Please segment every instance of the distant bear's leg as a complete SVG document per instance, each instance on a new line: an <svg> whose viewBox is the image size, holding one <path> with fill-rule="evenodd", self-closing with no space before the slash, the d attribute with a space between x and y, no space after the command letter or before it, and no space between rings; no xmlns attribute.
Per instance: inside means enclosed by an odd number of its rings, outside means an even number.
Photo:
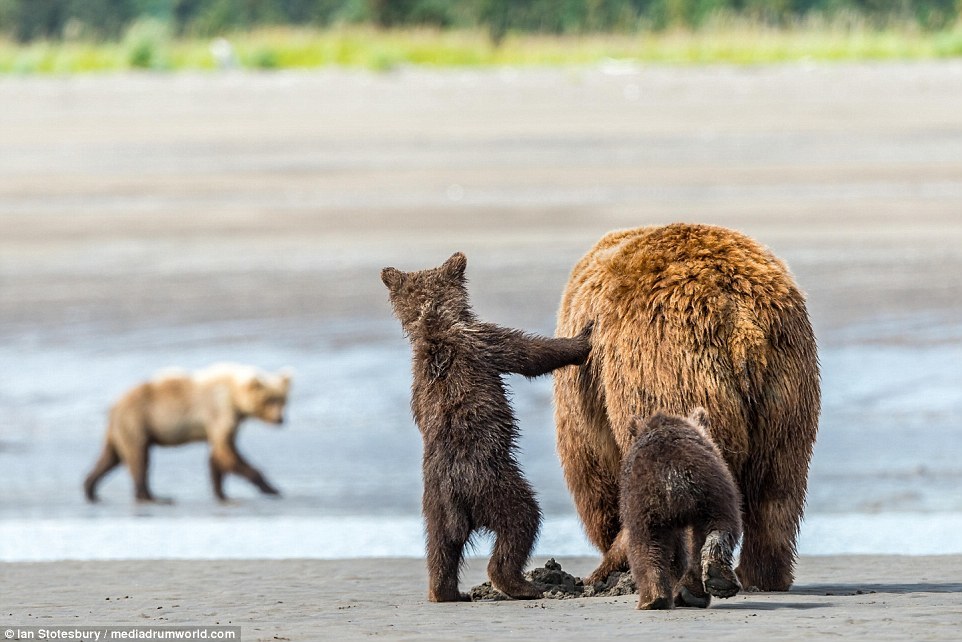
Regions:
<svg viewBox="0 0 962 642"><path fill-rule="evenodd" d="M674 601L672 592L674 583L671 577L672 558L675 553L678 536L677 529L659 526L655 527L641 520L631 525L628 549L628 556L633 578L638 588L639 596L637 609L654 610L673 609Z"/></svg>
<svg viewBox="0 0 962 642"><path fill-rule="evenodd" d="M429 515L426 511L425 515L427 535L427 561L429 576L429 585L428 600L434 602L471 601L470 597L460 592L458 586L459 571L463 560L463 550L472 530L466 516L451 514L446 515L435 513Z"/></svg>
<svg viewBox="0 0 962 642"><path fill-rule="evenodd" d="M230 440L216 439L210 439L210 465L211 479L215 496L221 501L228 501L223 489L223 477L228 473L238 471L239 456Z"/></svg>
<svg viewBox="0 0 962 642"><path fill-rule="evenodd" d="M268 483L260 471L251 465L237 452L236 457L235 471L260 489L262 493L270 495L280 495L279 491L274 487Z"/></svg>
<svg viewBox="0 0 962 642"><path fill-rule="evenodd" d="M120 463L120 457L113 445L107 441L101 454L93 469L84 481L84 489L87 500L91 502L97 502L96 491L96 486L103 477Z"/></svg>
<svg viewBox="0 0 962 642"><path fill-rule="evenodd" d="M133 479L135 490L135 496L138 501L147 502L156 501L149 489L148 480L149 458L149 452L150 446L149 442L144 442L130 449L126 458L126 462L129 468Z"/></svg>
<svg viewBox="0 0 962 642"><path fill-rule="evenodd" d="M535 599L543 597L543 592L523 577L523 573L539 531L541 518L540 509L529 486L522 478L518 483L499 488L500 497L489 499L493 503L497 503L495 510L487 510L481 521L497 536L487 570L494 587L515 599Z"/></svg>
<svg viewBox="0 0 962 642"><path fill-rule="evenodd" d="M218 458L212 451L209 457L209 467L213 489L214 493L218 500L226 502L227 498L223 490L223 480L225 472Z"/></svg>
<svg viewBox="0 0 962 642"><path fill-rule="evenodd" d="M211 479L215 495L222 501L226 501L227 497L223 491L223 478L226 472L234 472L246 478L266 494L276 495L280 493L265 480L261 473L244 459L231 444L215 442L212 446L210 457L210 467Z"/></svg>

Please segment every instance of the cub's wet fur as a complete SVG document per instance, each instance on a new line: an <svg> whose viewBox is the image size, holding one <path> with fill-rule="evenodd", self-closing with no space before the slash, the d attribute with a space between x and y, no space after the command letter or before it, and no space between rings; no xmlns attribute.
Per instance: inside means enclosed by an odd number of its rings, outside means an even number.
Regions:
<svg viewBox="0 0 962 642"><path fill-rule="evenodd" d="M532 490L521 471L514 454L518 430L502 377L506 372L535 377L567 365L581 365L588 359L590 326L574 338L545 338L479 321L469 305L465 276L466 256L457 252L438 268L406 273L388 266L380 276L387 287L393 309L413 347L412 411L423 438L423 511L426 522L430 601L468 601L457 585L464 548L474 530L490 530L497 536L487 573L495 587L513 598L541 598L541 592L522 575L540 526L541 513Z"/></svg>
<svg viewBox="0 0 962 642"><path fill-rule="evenodd" d="M699 407L687 418L659 413L646 420L636 415L630 427L635 439L623 462L620 485L620 509L625 541L621 543L627 551L631 571L639 592L638 609L669 609L675 606L707 607L712 596L723 598L735 595L741 588L733 567L734 550L742 533L739 492L721 454L708 433L708 414Z"/></svg>

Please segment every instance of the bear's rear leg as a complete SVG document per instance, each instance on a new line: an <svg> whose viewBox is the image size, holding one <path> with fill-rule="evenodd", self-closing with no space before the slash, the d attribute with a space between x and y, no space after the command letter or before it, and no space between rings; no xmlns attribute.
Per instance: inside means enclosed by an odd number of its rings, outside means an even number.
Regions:
<svg viewBox="0 0 962 642"><path fill-rule="evenodd" d="M762 475L753 483L743 484L745 496L743 516L742 520L744 533L739 565L736 571L743 587L747 589L765 591L788 591L794 579L795 545L804 505L807 468L807 460L799 456L789 463L783 462L777 474L770 471Z"/></svg>
<svg viewBox="0 0 962 642"><path fill-rule="evenodd" d="M606 560L585 581L604 581L612 570L627 570L627 559L623 551L615 551L608 555L621 531L619 507L621 452L613 437L605 409L597 402L601 395L596 389L595 378L585 367L577 370L562 369L555 372L555 387L557 435L557 448L567 484L588 538L595 547L606 554Z"/></svg>
<svg viewBox="0 0 962 642"><path fill-rule="evenodd" d="M103 450L91 473L86 478L84 484L84 489L87 500L92 503L98 501L96 494L96 487L101 479L110 471L120 464L120 457L113 445L108 441L105 445Z"/></svg>
<svg viewBox="0 0 962 642"><path fill-rule="evenodd" d="M540 525L540 510L531 492L526 490L523 497L509 505L503 506L497 519L487 520L488 526L496 534L496 540L487 569L492 585L500 591L515 599L535 599L543 597L543 592L523 577L523 572L533 548Z"/></svg>
<svg viewBox="0 0 962 642"><path fill-rule="evenodd" d="M459 591L458 585L459 581L458 577L463 558L463 551L470 534L470 527L465 516L452 517L446 518L442 515L431 515L426 512L427 548L427 560L429 579L428 599L432 602L447 602L470 601L470 596Z"/></svg>
<svg viewBox="0 0 962 642"><path fill-rule="evenodd" d="M705 538L704 532L696 527L690 527L684 536L680 537L676 565L680 569L679 576L681 578L676 587L675 605L688 607L707 608L711 601L711 594L706 591L702 580L701 551Z"/></svg>
<svg viewBox="0 0 962 642"><path fill-rule="evenodd" d="M742 521L744 536L737 574L744 588L765 591L788 591L793 582L797 535L803 514L810 460L818 426L820 398L817 356L808 320L804 316L797 320L800 339L791 351L787 345L773 354L766 385L757 396L759 401L755 434L768 436L779 444L777 453L765 442L754 442L739 483L743 498Z"/></svg>
<svg viewBox="0 0 962 642"><path fill-rule="evenodd" d="M756 515L746 515L743 544L737 574L742 585L750 590L769 591L787 591L791 587L794 577L793 571L795 556L795 541L797 534L797 527L783 506L764 504L756 508Z"/></svg>
<svg viewBox="0 0 962 642"><path fill-rule="evenodd" d="M584 581L585 584L590 585L606 581L611 573L616 572L622 572L628 569L629 565L627 549L628 533L627 528L622 528L608 550L606 551L600 564Z"/></svg>
<svg viewBox="0 0 962 642"><path fill-rule="evenodd" d="M458 584L458 575L463 556L463 551L466 541L462 540L447 540L442 542L429 543L428 559L429 569L429 590L428 599L432 602L447 602L470 601L470 596L459 591Z"/></svg>

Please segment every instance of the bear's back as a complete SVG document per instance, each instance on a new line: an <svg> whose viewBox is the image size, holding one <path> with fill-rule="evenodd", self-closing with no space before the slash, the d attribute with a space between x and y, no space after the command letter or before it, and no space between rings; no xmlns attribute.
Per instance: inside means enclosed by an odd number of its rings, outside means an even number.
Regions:
<svg viewBox="0 0 962 642"><path fill-rule="evenodd" d="M507 456L517 436L514 417L500 372L487 361L488 348L475 330L475 324L457 324L443 331L411 336L414 349L412 395L412 411L424 438L426 450L445 459L497 458Z"/></svg>
<svg viewBox="0 0 962 642"><path fill-rule="evenodd" d="M755 241L737 232L719 227L678 223L666 226L646 227L610 233L601 239L574 268L561 308L604 305L596 311L599 316L623 319L627 322L649 324L656 330L668 333L674 326L700 342L711 341L718 329L737 330L739 325L757 326L762 333L777 325L777 317L787 303L803 303L803 298L784 263Z"/></svg>

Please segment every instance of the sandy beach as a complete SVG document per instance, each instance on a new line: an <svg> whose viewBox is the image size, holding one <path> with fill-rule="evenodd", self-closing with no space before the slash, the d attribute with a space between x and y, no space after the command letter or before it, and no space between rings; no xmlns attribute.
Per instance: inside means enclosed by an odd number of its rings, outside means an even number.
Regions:
<svg viewBox="0 0 962 642"><path fill-rule="evenodd" d="M957 640L962 618L962 557L847 556L801 558L794 588L786 594L741 594L727 600L718 600L708 609L677 609L665 612L637 612L634 597L437 604L426 602L423 560L410 559L242 561L147 561L0 565L3 594L0 628L47 625L240 625L243 641L379 639L401 640L449 640L628 639L621 636L642 636L646 639L776 640L780 639ZM485 560L472 558L462 574L462 589L483 581ZM589 558L559 559L563 567L579 575L589 572L596 560Z"/></svg>

